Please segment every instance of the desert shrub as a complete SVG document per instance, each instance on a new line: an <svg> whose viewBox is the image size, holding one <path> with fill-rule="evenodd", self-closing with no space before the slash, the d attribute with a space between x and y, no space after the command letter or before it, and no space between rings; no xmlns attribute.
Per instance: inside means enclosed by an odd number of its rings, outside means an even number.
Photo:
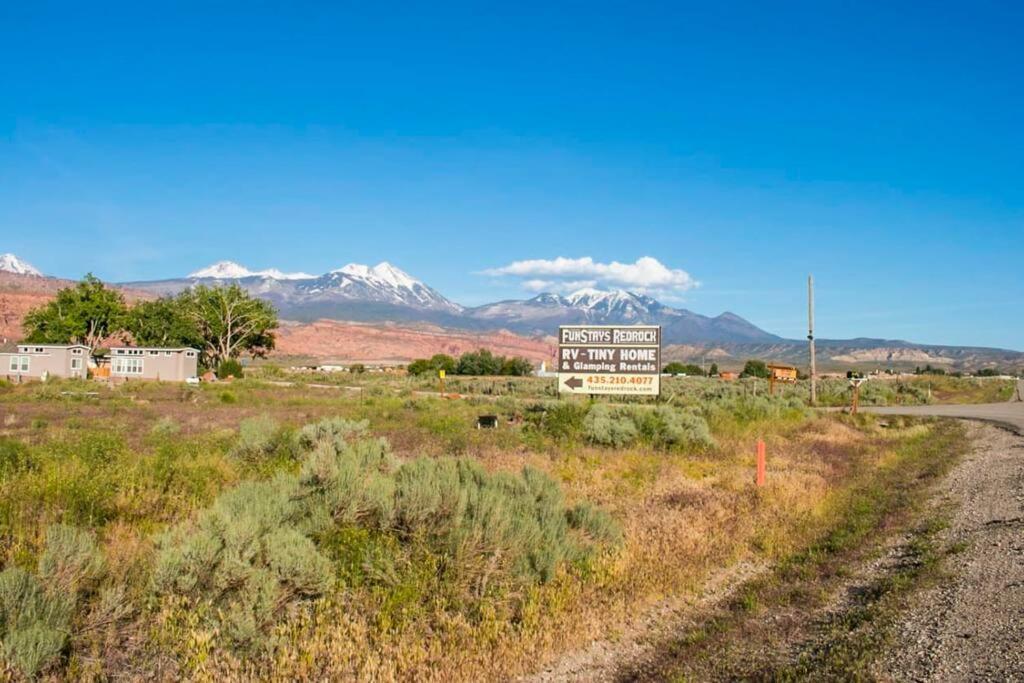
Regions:
<svg viewBox="0 0 1024 683"><path fill-rule="evenodd" d="M299 478L300 493L307 529L314 533L320 533L333 526L359 523L374 528L387 528L391 522L394 505L394 481L391 476L399 464L383 439L363 439L352 444L346 443L338 433L324 433L315 444L303 463ZM363 423L347 423L349 427L361 427Z"/></svg>
<svg viewBox="0 0 1024 683"><path fill-rule="evenodd" d="M280 474L271 481L246 482L225 493L193 520L179 525L160 537L153 583L158 594L181 596L223 632L231 644L243 649L269 642L263 635L288 611L328 590L335 578L380 583L384 621L390 623L410 605L429 599L434 582L443 580L456 596L476 598L492 594L498 586L549 581L562 563L590 557L597 548L620 540L617 524L601 511L581 507L566 509L559 484L539 471L526 469L520 474L488 472L473 460L452 458L420 459L400 464L384 440L367 438L364 423L330 418L301 428L293 438L303 457L299 474Z"/></svg>
<svg viewBox="0 0 1024 683"><path fill-rule="evenodd" d="M238 399L237 395L233 391L224 390L219 395L219 399L221 403L228 404L233 404L237 403Z"/></svg>
<svg viewBox="0 0 1024 683"><path fill-rule="evenodd" d="M27 446L16 440L5 437L0 437L0 477L9 476L34 467L34 462Z"/></svg>
<svg viewBox="0 0 1024 683"><path fill-rule="evenodd" d="M36 576L16 567L9 567L0 573L0 647L3 657L28 677L32 677L59 657L67 644L76 607L82 595L95 587L104 570L102 559L91 535L63 525L55 525L48 529L45 548L39 559Z"/></svg>
<svg viewBox="0 0 1024 683"><path fill-rule="evenodd" d="M174 418L169 416L164 416L155 423L151 429L151 435L158 437L168 437L176 435L180 432L180 426Z"/></svg>
<svg viewBox="0 0 1024 683"><path fill-rule="evenodd" d="M272 481L246 482L223 494L193 521L178 525L160 538L153 582L158 593L183 596L194 605L210 608L207 617L216 623L231 643L242 648L251 648L261 641L261 635L298 601L320 595L330 586L333 573L329 561L319 553L311 540L297 529L298 511L292 500L296 487L294 477L282 475Z"/></svg>
<svg viewBox="0 0 1024 683"><path fill-rule="evenodd" d="M591 407L583 421L583 433L587 440L596 444L619 448L632 444L637 440L639 433L636 423L628 411L611 407L605 404L596 404Z"/></svg>
<svg viewBox="0 0 1024 683"><path fill-rule="evenodd" d="M712 447L714 443L709 427L705 419L701 416L685 410L676 409L666 406L658 406L652 409L633 409L632 415L642 435L654 445L661 448L682 447L692 447L703 448Z"/></svg>
<svg viewBox="0 0 1024 683"><path fill-rule="evenodd" d="M617 545L623 541L623 533L621 527L609 513L589 503L580 503L566 511L566 518L570 528L580 531L596 543L611 545Z"/></svg>
<svg viewBox="0 0 1024 683"><path fill-rule="evenodd" d="M216 374L219 379L225 379L228 377L232 377L236 379L242 379L244 376L243 366L236 359L229 359L221 362L217 369Z"/></svg>
<svg viewBox="0 0 1024 683"><path fill-rule="evenodd" d="M473 460L443 458L439 459L420 459L404 464L395 475L395 526L404 538L424 538L449 564L449 570L461 575L482 589L504 571L521 580L546 581L552 578L560 562L588 554L593 548L588 544L577 544L569 535L569 523L560 488L554 480L539 471L527 468L519 475L508 473L489 473Z"/></svg>
<svg viewBox="0 0 1024 683"><path fill-rule="evenodd" d="M530 415L535 416L533 421L538 422L544 432L557 439L573 439L582 433L584 428L584 420L587 414L587 407L579 403L568 401L552 401L539 406L539 410L528 410Z"/></svg>
<svg viewBox="0 0 1024 683"><path fill-rule="evenodd" d="M239 438L231 452L232 456L252 461L257 461L267 457L274 451L279 431L279 424L266 414L242 420L239 426Z"/></svg>
<svg viewBox="0 0 1024 683"><path fill-rule="evenodd" d="M318 422L306 425L296 433L296 440L299 447L305 449L313 449L323 441L330 441L334 446L336 450L341 450L348 442L351 437L357 438L365 435L368 427L368 420L354 421L341 418L324 418Z"/></svg>

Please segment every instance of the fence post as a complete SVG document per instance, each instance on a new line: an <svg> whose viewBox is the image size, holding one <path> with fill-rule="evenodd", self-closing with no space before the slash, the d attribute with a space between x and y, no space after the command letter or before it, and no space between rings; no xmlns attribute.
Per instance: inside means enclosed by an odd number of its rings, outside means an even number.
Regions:
<svg viewBox="0 0 1024 683"><path fill-rule="evenodd" d="M766 472L766 447L763 439L758 439L757 444L756 482L756 486L761 487L765 486Z"/></svg>

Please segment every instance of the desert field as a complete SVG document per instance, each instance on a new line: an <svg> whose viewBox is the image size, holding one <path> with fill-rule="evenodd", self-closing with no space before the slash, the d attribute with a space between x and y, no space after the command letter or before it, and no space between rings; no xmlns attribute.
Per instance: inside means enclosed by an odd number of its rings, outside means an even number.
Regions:
<svg viewBox="0 0 1024 683"><path fill-rule="evenodd" d="M447 680L503 679L536 672L595 638L628 629L665 601L686 601L739 568L772 566L811 549L849 522L865 490L877 495L895 466L938 456L963 436L949 423L810 411L795 386L768 398L765 383L668 379L663 402L622 405L555 398L550 378L451 379L442 398L431 381L375 374L310 376L264 367L259 377L197 386L133 382L114 387L80 380L0 386L0 566L0 613L24 615L4 631L4 669L9 677L108 678ZM756 440L767 442L767 485L754 486ZM497 415L496 429L477 429L480 415Z"/></svg>

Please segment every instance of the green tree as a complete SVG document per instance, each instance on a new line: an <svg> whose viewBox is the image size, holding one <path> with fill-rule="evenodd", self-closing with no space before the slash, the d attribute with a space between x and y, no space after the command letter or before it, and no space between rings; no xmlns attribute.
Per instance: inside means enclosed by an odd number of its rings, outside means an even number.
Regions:
<svg viewBox="0 0 1024 683"><path fill-rule="evenodd" d="M433 369L428 359L414 359L407 367L407 372L411 375L423 375L429 373Z"/></svg>
<svg viewBox="0 0 1024 683"><path fill-rule="evenodd" d="M770 373L764 361L758 360L748 360L745 365L741 374L742 377L747 377L768 378Z"/></svg>
<svg viewBox="0 0 1024 683"><path fill-rule="evenodd" d="M457 374L462 375L474 375L483 376L500 374L502 366L504 362L504 357L499 356L495 356L487 349L481 349L475 352L467 352L462 354L459 359L457 367Z"/></svg>
<svg viewBox="0 0 1024 683"><path fill-rule="evenodd" d="M717 377L719 374L719 369L716 362L711 364L708 374L709 377Z"/></svg>
<svg viewBox="0 0 1024 683"><path fill-rule="evenodd" d="M82 344L94 349L105 339L123 332L125 324L127 311L123 297L120 292L107 288L102 281L89 274L73 287L60 289L53 300L44 305L29 311L24 317L23 324L26 334L26 341L47 344Z"/></svg>
<svg viewBox="0 0 1024 683"><path fill-rule="evenodd" d="M236 358L244 352L255 358L264 356L275 347L274 331L278 325L276 311L270 303L251 296L237 284L210 287L201 284L182 294L179 299L187 316L197 328L202 339L202 351L204 363L207 367L219 367L222 361Z"/></svg>
<svg viewBox="0 0 1024 683"><path fill-rule="evenodd" d="M532 374L533 370L533 364L525 358L519 357L512 357L504 360L501 369L501 375L510 376L528 376Z"/></svg>
<svg viewBox="0 0 1024 683"><path fill-rule="evenodd" d="M675 361L666 365L663 370L664 374L677 375L703 376L703 370L698 366L694 364L685 364Z"/></svg>
<svg viewBox="0 0 1024 683"><path fill-rule="evenodd" d="M128 311L126 328L136 344L142 346L203 348L204 340L194 320L188 313L189 297L187 293L176 297L164 297L159 299L137 303Z"/></svg>
<svg viewBox="0 0 1024 683"><path fill-rule="evenodd" d="M451 355L440 353L432 356L429 362L430 368L434 370L445 370L446 374L452 374L456 372L457 362Z"/></svg>

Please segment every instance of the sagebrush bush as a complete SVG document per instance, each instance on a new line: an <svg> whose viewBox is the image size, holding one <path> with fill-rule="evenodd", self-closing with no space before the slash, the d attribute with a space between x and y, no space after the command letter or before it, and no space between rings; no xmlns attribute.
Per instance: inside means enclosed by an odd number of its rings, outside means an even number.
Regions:
<svg viewBox="0 0 1024 683"><path fill-rule="evenodd" d="M450 458L422 459L401 463L392 455L386 441L365 436L366 423L329 419L303 427L293 438L303 454L299 474L280 474L270 481L243 483L220 496L192 521L174 527L160 539L153 582L157 593L182 596L203 612L238 648L252 647L293 605L326 592L337 575L352 575L353 555L340 544L366 536L344 530L357 528L393 542L374 543L375 553L362 559L364 576L392 585L401 555L417 548L431 553L444 576L468 595L481 596L500 585L549 581L563 562L586 558L598 547L620 541L618 527L610 517L592 508L566 508L558 483L538 470L524 469L520 474L488 472L474 460ZM345 562L336 572L327 556Z"/></svg>
<svg viewBox="0 0 1024 683"><path fill-rule="evenodd" d="M36 576L16 567L9 567L0 573L0 649L4 658L20 670L23 675L32 677L59 657L68 642L72 621L80 597L94 588L104 571L103 560L90 534L62 525L54 525L47 530L45 549L39 559Z"/></svg>
<svg viewBox="0 0 1024 683"><path fill-rule="evenodd" d="M620 448L633 444L640 434L631 412L623 408L615 408L599 403L592 406L583 421L583 432L587 440L595 444Z"/></svg>
<svg viewBox="0 0 1024 683"><path fill-rule="evenodd" d="M294 476L282 475L271 481L243 483L224 493L192 522L177 525L158 540L158 553L153 579L156 592L184 596L195 604L211 608L212 618L235 645L246 648L256 645L262 635L295 601L320 595L329 587L333 574L329 561L318 552L312 540L298 530L299 512L294 503L296 484Z"/></svg>
<svg viewBox="0 0 1024 683"><path fill-rule="evenodd" d="M275 447L278 434L280 428L277 422L267 415L261 415L242 420L239 426L239 438L231 452L232 456L250 460L259 460L271 454Z"/></svg>

